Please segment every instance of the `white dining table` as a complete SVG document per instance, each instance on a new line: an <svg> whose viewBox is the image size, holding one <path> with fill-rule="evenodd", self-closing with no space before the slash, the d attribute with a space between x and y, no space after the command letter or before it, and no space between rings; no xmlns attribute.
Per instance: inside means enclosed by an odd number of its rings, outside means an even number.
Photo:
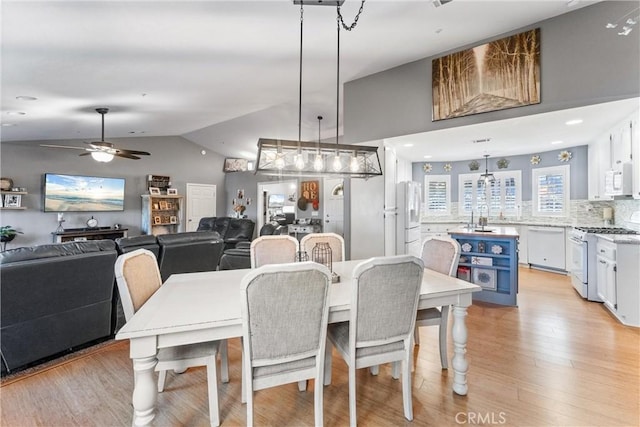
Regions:
<svg viewBox="0 0 640 427"><path fill-rule="evenodd" d="M149 425L154 418L157 395L157 385L154 370L157 363L156 356L159 348L238 337L242 335L241 301L240 284L249 269L232 270L177 274L170 276L167 280L117 333L116 340L130 340L130 356L133 362L134 378L134 388L132 400L134 411L132 424L136 426ZM430 270L425 269L420 294L419 309L452 305L452 337L454 345L453 368L453 391L460 395L466 395L468 390L467 380L468 362L466 358L467 329L465 323L468 308L472 303L472 293L482 290L477 285ZM331 285L329 296L330 302L329 322L349 321L350 296L353 268L363 260L353 260L333 263L333 271L340 276L340 282Z"/></svg>

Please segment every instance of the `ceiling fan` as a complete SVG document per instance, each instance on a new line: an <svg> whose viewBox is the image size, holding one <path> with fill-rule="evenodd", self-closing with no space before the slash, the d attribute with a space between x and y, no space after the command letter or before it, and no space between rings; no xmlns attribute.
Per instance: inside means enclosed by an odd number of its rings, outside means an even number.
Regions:
<svg viewBox="0 0 640 427"><path fill-rule="evenodd" d="M42 147L59 148L83 150L87 152L80 154L80 156L84 156L91 155L93 159L99 162L109 162L115 157L139 160L141 155L150 155L149 152L127 149L115 147L113 143L104 141L104 115L108 113L109 109L107 108L97 108L96 110L102 117L102 136L101 141L84 142L90 146L88 147L81 147L46 144L41 144Z"/></svg>

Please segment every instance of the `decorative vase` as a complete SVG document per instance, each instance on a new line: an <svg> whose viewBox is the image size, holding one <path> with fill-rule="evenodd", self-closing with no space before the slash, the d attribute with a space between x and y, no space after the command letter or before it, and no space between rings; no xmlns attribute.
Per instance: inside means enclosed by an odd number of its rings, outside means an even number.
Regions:
<svg viewBox="0 0 640 427"><path fill-rule="evenodd" d="M324 265L332 272L332 251L329 243L323 242L317 242L312 251L312 261Z"/></svg>

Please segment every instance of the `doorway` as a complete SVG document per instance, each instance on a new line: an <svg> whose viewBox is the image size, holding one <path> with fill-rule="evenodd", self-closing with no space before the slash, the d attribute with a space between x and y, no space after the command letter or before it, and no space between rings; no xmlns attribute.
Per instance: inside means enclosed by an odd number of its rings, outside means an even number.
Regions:
<svg viewBox="0 0 640 427"><path fill-rule="evenodd" d="M270 208L268 205L268 199L270 195L280 195L284 198L282 205L280 208L281 212L284 206L293 207L293 212L295 212L295 204L298 184L298 180L288 180L284 181L260 182L257 189L257 215L256 222L258 235L263 225L267 223L271 214L276 214L271 210L278 208Z"/></svg>
<svg viewBox="0 0 640 427"><path fill-rule="evenodd" d="M324 211L323 232L327 233L331 232L344 236L344 180L341 178L324 178Z"/></svg>
<svg viewBox="0 0 640 427"><path fill-rule="evenodd" d="M186 183L186 231L196 231L201 218L206 217L216 217L216 185L188 183Z"/></svg>

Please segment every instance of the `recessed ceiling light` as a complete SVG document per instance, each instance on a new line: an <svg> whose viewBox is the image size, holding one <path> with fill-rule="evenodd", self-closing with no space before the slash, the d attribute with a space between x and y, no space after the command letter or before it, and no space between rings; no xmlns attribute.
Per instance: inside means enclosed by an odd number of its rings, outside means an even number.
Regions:
<svg viewBox="0 0 640 427"><path fill-rule="evenodd" d="M432 158L432 155L425 155L424 158L427 159Z"/></svg>
<svg viewBox="0 0 640 427"><path fill-rule="evenodd" d="M414 144L410 143L407 143L402 145L405 147L413 147Z"/></svg>
<svg viewBox="0 0 640 427"><path fill-rule="evenodd" d="M566 125L574 125L582 123L584 121L581 119L573 119L575 120L570 120L566 122Z"/></svg>
<svg viewBox="0 0 640 427"><path fill-rule="evenodd" d="M27 114L25 112L17 111L9 111L5 113L8 115L23 115Z"/></svg>
<svg viewBox="0 0 640 427"><path fill-rule="evenodd" d="M27 101L34 101L38 99L38 98L30 96L16 96L17 101L18 100Z"/></svg>
<svg viewBox="0 0 640 427"><path fill-rule="evenodd" d="M562 140L558 140L556 141L552 141L551 144L554 145L560 144L564 142Z"/></svg>

